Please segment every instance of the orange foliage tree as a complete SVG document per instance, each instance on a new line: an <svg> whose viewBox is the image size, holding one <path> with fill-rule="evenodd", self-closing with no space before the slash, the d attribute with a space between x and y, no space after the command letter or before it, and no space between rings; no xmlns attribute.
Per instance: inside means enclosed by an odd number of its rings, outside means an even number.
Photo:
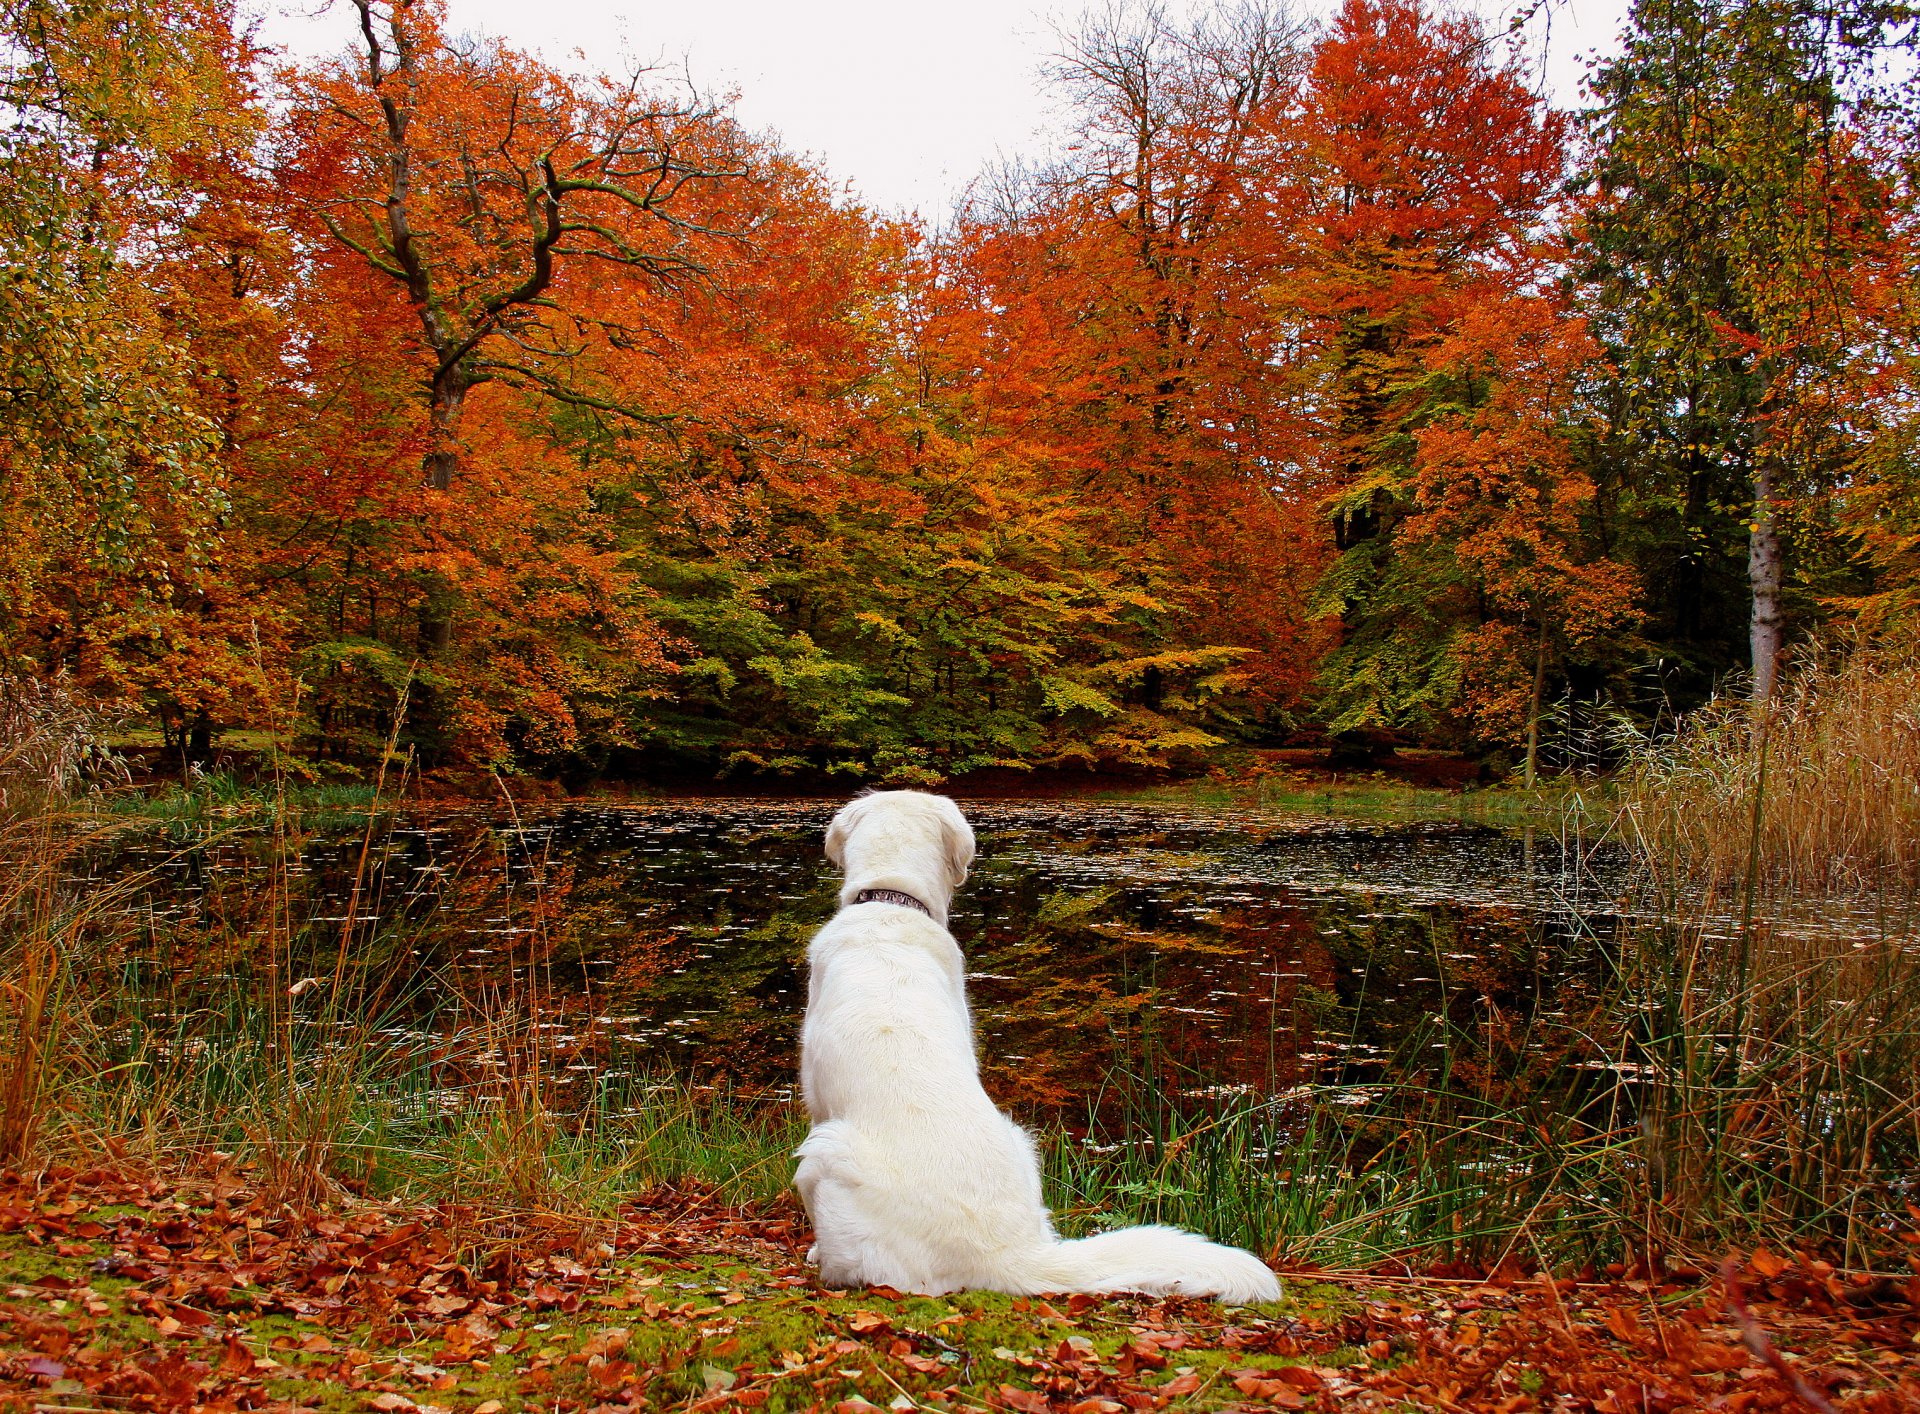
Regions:
<svg viewBox="0 0 1920 1414"><path fill-rule="evenodd" d="M1300 610L1322 557L1300 515L1299 411L1274 373L1287 339L1265 305L1264 188L1286 178L1288 138L1273 116L1291 104L1303 64L1300 32L1276 11L1252 5L1179 30L1152 13L1116 13L1069 38L1056 72L1075 102L1075 143L1052 169L1006 174L982 189L939 249L927 364L972 449L1020 460L1042 495L1065 498L1095 545L1119 557L1113 586L1133 599L1115 606L1104 654L1076 679L1109 744L1205 740L1195 726L1249 727L1299 704L1321 634Z"/></svg>
<svg viewBox="0 0 1920 1414"><path fill-rule="evenodd" d="M1517 67L1495 61L1476 22L1436 15L1410 0L1348 0L1318 47L1301 115L1305 198L1297 221L1283 229L1285 271L1271 297L1297 312L1310 353L1299 368L1324 414L1313 446L1338 553L1318 588L1320 611L1341 624L1342 642L1323 664L1321 705L1331 729L1408 728L1487 743L1516 742L1537 719L1549 664L1631 617L1631 579L1619 565L1593 566L1583 519L1593 493L1569 446L1582 427L1580 363L1593 355L1563 304L1544 292L1553 266L1540 238L1565 168L1566 122L1532 93Z"/></svg>
<svg viewBox="0 0 1920 1414"><path fill-rule="evenodd" d="M661 636L598 520L589 475L546 434L555 407L614 424L652 419L648 383L628 368L652 338L650 304L670 304L705 275L719 240L698 204L712 188L744 176L747 158L739 133L712 107L666 102L636 79L577 83L497 44L455 45L442 35L438 8L421 0L357 0L360 56L293 77L275 176L320 300L308 305L318 350L358 353L370 333L384 346L370 365L336 363L344 396L380 405L366 445L336 447L311 470L333 481L336 466L353 469L324 499L369 521L339 543L342 560L370 580L359 633L347 634L344 612L321 652L319 692L334 695L343 674L392 688L403 658L416 658L433 730L460 737L465 754L500 758L520 744L541 751L575 746L583 715L610 718L612 701L665 669ZM421 469L416 479L399 470L410 456Z"/></svg>
<svg viewBox="0 0 1920 1414"><path fill-rule="evenodd" d="M1716 136L1780 230L1721 206L1700 241L1666 186L1664 109L1620 107L1602 152L1608 183L1564 245L1568 129L1473 21L1408 0L1350 0L1317 32L1256 0L1177 26L1155 8L1114 9L1065 38L1052 75L1073 119L1054 161L985 178L938 234L876 216L722 107L640 76L571 76L498 43L450 38L438 0L352 0L353 42L338 59L268 72L225 0L23 0L8 7L0 235L14 279L0 284L1 671L70 672L85 690L155 716L182 758L204 758L221 725L265 726L321 755L368 760L398 726L436 762L559 772L847 771L925 783L988 765L1174 762L1230 738L1271 742L1309 722L1537 756L1545 704L1566 685L1599 692L1670 634L1667 574L1670 456L1705 457L1660 370L1738 395L1727 446L1768 472L1686 523L1720 528L1759 505L1756 604L1818 594L1893 615L1911 575L1911 206L1895 119L1858 105L1817 161L1761 80L1828 50L1780 45L1742 18L1720 35L1754 82L1713 100L1754 120ZM1744 316L1715 283L1742 238L1792 250ZM1675 247L1693 261L1687 307L1643 301L1636 270ZM1666 81L1652 39L1613 80ZM1635 21L1680 24L1707 0L1667 0Z"/></svg>
<svg viewBox="0 0 1920 1414"><path fill-rule="evenodd" d="M8 118L0 143L0 246L8 276L0 285L0 634L6 671L69 676L86 694L150 712L180 751L203 749L213 720L256 710L261 696L252 618L231 571L245 552L227 515L231 500L223 394L178 275L178 259L200 230L225 219L234 191L224 174L241 165L259 130L249 75L253 50L233 32L231 7L217 0L167 0L137 8L74 0L36 0L0 10L8 63L3 96Z"/></svg>

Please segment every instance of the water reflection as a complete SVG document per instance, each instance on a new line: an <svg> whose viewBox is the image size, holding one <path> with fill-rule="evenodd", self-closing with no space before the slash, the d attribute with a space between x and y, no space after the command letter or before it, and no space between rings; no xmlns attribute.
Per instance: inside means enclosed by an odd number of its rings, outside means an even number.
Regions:
<svg viewBox="0 0 1920 1414"><path fill-rule="evenodd" d="M1076 1111L1114 1061L1152 1055L1196 1085L1260 1086L1363 1081L1414 1038L1437 1068L1451 1064L1444 1033L1419 1043L1420 1030L1442 1015L1459 1027L1515 1028L1579 1002L1604 959L1622 881L1618 862L1583 841L1450 824L1360 825L1262 813L1057 801L970 801L981 854L952 918L968 962L989 1088L1029 1112ZM339 1023L328 989L350 977L387 1005L404 1000L395 1035L427 1042L513 1013L567 1085L666 1068L776 1086L790 1077L803 989L804 941L834 907L835 877L820 852L820 833L839 801L716 800L565 807L518 819L475 810L418 814L280 843L263 833L229 832L186 844L154 834L95 862L102 877L150 869L128 973L154 989L148 1022L190 1011L224 979L270 980L261 947L279 913L294 921L288 972L314 980L292 1006Z"/></svg>

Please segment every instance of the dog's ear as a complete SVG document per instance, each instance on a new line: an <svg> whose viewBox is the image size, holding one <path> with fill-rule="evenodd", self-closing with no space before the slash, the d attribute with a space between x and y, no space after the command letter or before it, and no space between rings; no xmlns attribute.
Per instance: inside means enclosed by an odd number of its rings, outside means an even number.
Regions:
<svg viewBox="0 0 1920 1414"><path fill-rule="evenodd" d="M974 835L970 826L956 804L946 797L939 797L945 859L951 888L958 889L965 881L976 851Z"/></svg>
<svg viewBox="0 0 1920 1414"><path fill-rule="evenodd" d="M848 836L857 820L869 792L864 792L836 813L826 831L824 846L826 857L834 866L844 868L844 847Z"/></svg>

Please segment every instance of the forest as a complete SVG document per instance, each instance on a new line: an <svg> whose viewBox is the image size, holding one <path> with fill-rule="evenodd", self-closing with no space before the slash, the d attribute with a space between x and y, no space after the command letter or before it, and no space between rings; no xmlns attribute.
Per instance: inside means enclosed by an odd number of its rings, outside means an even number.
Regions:
<svg viewBox="0 0 1920 1414"><path fill-rule="evenodd" d="M54 691L192 764L251 732L312 769L361 767L398 745L425 765L592 779L853 774L912 785L988 768L1177 766L1226 744L1380 740L1471 753L1495 772L1574 765L1542 722L1575 713L1644 730L1717 695L1765 699L1802 649L1899 635L1920 574L1913 27L1908 7L1871 0L1641 0L1574 113L1555 108L1510 36L1422 0L1350 0L1322 18L1253 0L1177 24L1149 5L1098 11L1061 37L1047 76L1073 123L1055 156L982 173L953 213L922 222L865 209L825 172L666 72L570 73L450 25L432 0L353 0L334 60L296 65L260 47L227 0L7 0L0 216L0 667L12 693Z"/></svg>
<svg viewBox="0 0 1920 1414"><path fill-rule="evenodd" d="M1484 1414L1904 1414L1920 1396L1920 10L1895 0L1637 0L1574 102L1551 101L1531 23L1579 0L1528 0L1507 30L1438 0L1225 0L1212 7L1115 0L1060 30L1043 79L1066 128L1049 148L979 173L951 212L888 211L676 69L566 68L461 28L458 0L333 0L333 58L272 51L245 0L0 0L0 1409L147 1414L818 1414L1315 1410ZM984 1097L1023 1128L1060 1236L1163 1223L1246 1249L1283 1282L1281 1299L1228 1305L1153 1278L1158 1292L833 1288L793 1180L814 1113L796 1073L823 923L909 908L934 919ZM950 790L978 849L943 834L948 896L864 888L828 823L860 783ZM909 1114L947 1113L881 1064Z"/></svg>

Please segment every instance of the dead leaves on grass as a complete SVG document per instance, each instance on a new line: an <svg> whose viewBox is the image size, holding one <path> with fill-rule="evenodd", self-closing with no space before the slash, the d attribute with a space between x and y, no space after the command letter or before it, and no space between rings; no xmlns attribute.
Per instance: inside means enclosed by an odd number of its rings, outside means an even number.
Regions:
<svg viewBox="0 0 1920 1414"><path fill-rule="evenodd" d="M1307 1410L1567 1411L1571 1414L1756 1414L1830 1406L1863 1414L1920 1408L1920 1279L1851 1277L1813 1259L1759 1251L1714 1281L1696 1272L1624 1273L1592 1282L1553 1284L1510 1268L1481 1281L1357 1278L1338 1314L1266 1316L1200 1301L1073 1297L1013 1301L1023 1349L990 1345L967 1308L929 1324L885 1289L858 1294L855 1310L832 1309L798 1263L805 1239L792 1221L724 1210L696 1192L656 1193L601 1229L460 1211L363 1205L344 1212L300 1214L272 1206L230 1174L182 1185L95 1173L0 1179L0 1228L13 1252L39 1252L41 1273L0 1290L0 1400L113 1409L236 1411L281 1407L296 1381L324 1381L356 1393L378 1414L505 1414L501 1399L476 1399L475 1382L509 1380L512 1398L560 1414L600 1414L670 1405L699 1412L781 1406L828 1409L991 1408L1026 1414L1110 1414L1183 1407ZM798 1312L812 1331L799 1348L768 1355L750 1323L776 1309ZM717 1287L706 1268L718 1255L753 1271L753 1280ZM637 1254L684 1282L615 1268ZM547 1334L551 1324L586 1326L585 1341ZM298 1334L257 1335L267 1317ZM1301 1272L1295 1285L1331 1279Z"/></svg>

